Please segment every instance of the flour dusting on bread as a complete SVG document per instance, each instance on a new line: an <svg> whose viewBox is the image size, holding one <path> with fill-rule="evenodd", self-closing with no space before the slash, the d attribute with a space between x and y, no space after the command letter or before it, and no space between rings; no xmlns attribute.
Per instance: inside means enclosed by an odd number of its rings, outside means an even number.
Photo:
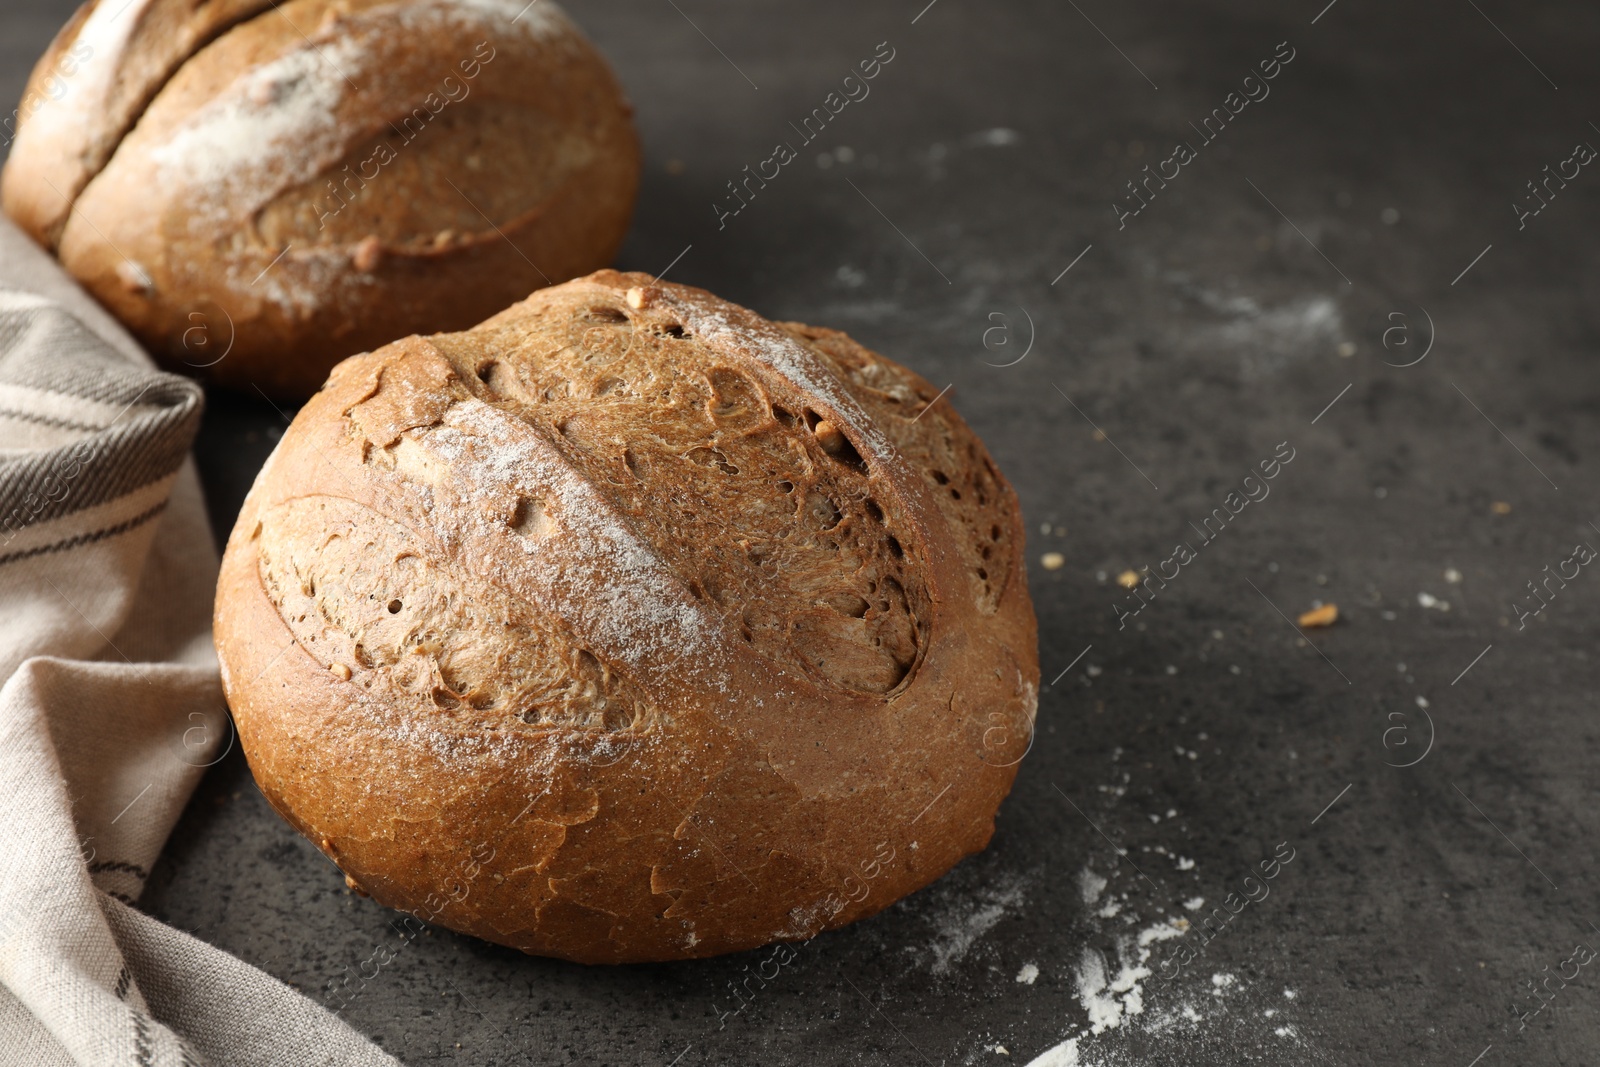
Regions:
<svg viewBox="0 0 1600 1067"><path fill-rule="evenodd" d="M536 287L591 271L610 260L624 236L638 183L639 144L623 89L597 50L552 0L110 0L87 8L54 48L77 65L70 95L31 116L5 168L4 206L150 350L187 373L297 401L315 391L337 360L408 334L466 328Z"/></svg>
<svg viewBox="0 0 1600 1067"><path fill-rule="evenodd" d="M489 495L513 497L535 485L552 495L551 520L567 533L596 580L576 607L590 628L603 637L605 651L631 667L680 661L689 669L709 670L709 627L702 611L685 596L677 580L638 537L618 520L594 487L535 447L527 428L474 397L452 405L443 423L425 436L456 471ZM537 550L524 538L525 550L534 555Z"/></svg>
<svg viewBox="0 0 1600 1067"><path fill-rule="evenodd" d="M525 0L433 0L423 3L400 1L405 6L403 18L407 25L415 27L440 17L480 24L496 32L512 29L533 37L552 37L571 30L572 24L562 9L552 0L535 0L531 4Z"/></svg>
<svg viewBox="0 0 1600 1067"><path fill-rule="evenodd" d="M1020 571L1018 503L966 426L922 379L830 332L773 324L697 289L606 271L538 292L468 332L408 338L346 362L296 419L245 505L224 560L216 630L239 737L265 795L380 902L407 908L435 893L473 842L494 841L497 852L468 900L439 909L442 924L530 952L594 963L698 957L808 936L875 913L984 846L1031 737L1039 677L1034 616Z"/></svg>
<svg viewBox="0 0 1600 1067"><path fill-rule="evenodd" d="M345 79L364 76L365 43L360 37L346 36L317 45L309 43L267 64L247 70L223 95L194 114L150 153L167 180L195 187L199 197L196 207L206 214L252 212L283 188L312 177L343 154L347 136L339 127L335 110L351 87Z"/></svg>

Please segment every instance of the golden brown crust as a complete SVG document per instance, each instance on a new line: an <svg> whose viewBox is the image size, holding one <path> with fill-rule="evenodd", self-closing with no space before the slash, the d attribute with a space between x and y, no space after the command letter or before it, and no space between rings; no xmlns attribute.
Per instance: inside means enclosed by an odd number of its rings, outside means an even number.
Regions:
<svg viewBox="0 0 1600 1067"><path fill-rule="evenodd" d="M252 769L269 801L378 901L525 951L590 963L701 957L812 934L874 913L985 846L1030 734L1038 683L1035 623L1021 565L1022 524L1015 497L969 429L927 382L835 332L772 323L699 290L608 271L539 292L467 333L407 339L346 361L298 416L252 490L228 545L218 590L216 633L229 698ZM982 501L949 489L982 484Z"/></svg>
<svg viewBox="0 0 1600 1067"><path fill-rule="evenodd" d="M142 85L163 81L129 131L107 118L94 149L72 156L74 182L42 181L66 164L48 143L30 151L21 138L7 168L7 206L46 240L57 231L62 264L171 366L228 385L296 399L315 391L337 359L407 334L466 328L538 286L588 272L608 262L624 236L638 179L639 151L627 101L602 57L550 0L529 8L509 0L289 0L244 19L254 0L231 0L236 26L204 45L222 23L222 2L201 6L183 26L189 46L172 37L161 51L136 36L125 51L96 61ZM64 136L49 108L27 127L35 142ZM194 0L140 0L151 24ZM185 47L190 50L169 77L157 73Z"/></svg>
<svg viewBox="0 0 1600 1067"><path fill-rule="evenodd" d="M32 72L23 100L50 101L39 106L50 114L35 124L24 120L0 185L5 210L37 243L55 252L74 200L101 169L158 90L194 52L233 25L268 8L272 0L132 0L128 3L88 0L57 35Z"/></svg>

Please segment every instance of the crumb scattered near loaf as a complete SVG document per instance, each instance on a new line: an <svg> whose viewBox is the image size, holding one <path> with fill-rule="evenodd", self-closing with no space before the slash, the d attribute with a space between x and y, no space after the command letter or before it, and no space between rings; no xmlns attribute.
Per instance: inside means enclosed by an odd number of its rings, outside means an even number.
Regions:
<svg viewBox="0 0 1600 1067"><path fill-rule="evenodd" d="M1140 582L1140 576L1138 572L1130 568L1119 573L1116 578L1117 584L1123 588L1128 589L1132 589L1138 586Z"/></svg>
<svg viewBox="0 0 1600 1067"><path fill-rule="evenodd" d="M1057 570L1064 566L1065 558L1062 553L1053 551L1044 553L1041 557L1040 562L1044 569L1052 571Z"/></svg>
<svg viewBox="0 0 1600 1067"><path fill-rule="evenodd" d="M1300 628L1304 629L1325 628L1333 625L1339 619L1339 610L1335 603L1329 602L1302 613L1298 616L1297 623Z"/></svg>

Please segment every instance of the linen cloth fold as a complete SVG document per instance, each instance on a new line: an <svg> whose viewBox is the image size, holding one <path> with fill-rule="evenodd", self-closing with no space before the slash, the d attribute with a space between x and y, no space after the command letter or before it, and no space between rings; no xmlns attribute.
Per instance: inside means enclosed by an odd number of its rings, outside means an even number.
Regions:
<svg viewBox="0 0 1600 1067"><path fill-rule="evenodd" d="M211 638L211 608L218 562L189 448L198 427L203 395L193 381L157 371L131 338L10 223L0 218L0 1065L39 1067L67 1064L149 1067L347 1065L398 1067L398 1063L330 1012L265 973L131 908L204 768L221 757L231 736Z"/></svg>

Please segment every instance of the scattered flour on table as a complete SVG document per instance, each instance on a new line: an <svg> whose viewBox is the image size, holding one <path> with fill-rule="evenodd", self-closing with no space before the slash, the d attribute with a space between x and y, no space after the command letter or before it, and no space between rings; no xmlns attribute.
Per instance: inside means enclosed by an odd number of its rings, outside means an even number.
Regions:
<svg viewBox="0 0 1600 1067"><path fill-rule="evenodd" d="M1288 1047L1316 1058L1293 1018L1294 991L1284 988L1265 1011L1261 999L1266 990L1252 992L1247 981L1227 971L1204 972L1193 967L1169 982L1157 973L1167 956L1160 943L1199 935L1184 914L1204 908L1204 897L1176 897L1171 914L1151 923L1139 919L1139 902L1126 892L1108 892L1120 871L1103 875L1085 866L1076 880L1093 936L1070 971L1082 1015L1071 1012L1063 1040L1026 1062L1026 1067L1146 1067L1150 1064L1184 1063L1198 1046L1228 1050L1237 1064L1278 1063ZM1030 984L1039 967L1028 963L1016 980ZM1108 930L1095 920L1115 917L1121 912L1120 930ZM1195 862L1171 852L1179 870L1193 870ZM1001 1046L990 1044L983 1051L998 1054Z"/></svg>
<svg viewBox="0 0 1600 1067"><path fill-rule="evenodd" d="M1121 860L1102 872L1084 865L1074 878L1060 878L1061 902L1070 911L1073 882L1083 911L1067 920L1075 958L1025 963L1014 981L1031 986L1040 973L1068 978L1077 1005L1069 1004L1046 1039L1058 1042L1027 1060L1024 1067L1145 1067L1188 1064L1202 1050L1213 1060L1240 1067L1331 1062L1307 1036L1302 1007L1293 989L1255 987L1250 975L1202 968L1192 954L1186 967L1178 954L1185 944L1162 945L1180 939L1199 952L1213 935L1190 920L1207 906L1197 862L1179 850L1189 835L1173 807L1161 819L1139 820L1143 832L1160 826L1164 842L1141 843L1136 836L1116 849ZM999 920L987 918L986 908L969 905L962 915L951 909L944 957L951 963L967 950L963 931L979 925L985 931ZM1013 1052L993 1034L984 1034L963 1060L964 1067L994 1063ZM1172 886L1159 890L1129 856L1137 851L1167 858ZM1094 786L1108 808L1115 807L1131 786L1128 774L1121 773L1122 782ZM1022 1041L1014 1031L1003 1036L1010 1046ZM1271 952L1271 944L1255 944L1249 952ZM1113 765L1124 755L1120 747L1112 755ZM1271 934L1263 925L1255 933L1264 938ZM1219 949L1212 965L1225 963Z"/></svg>
<svg viewBox="0 0 1600 1067"><path fill-rule="evenodd" d="M931 969L935 975L947 974L970 950L977 941L990 930L1011 910L1022 905L1024 894L1021 879L1015 878L1000 885L980 892L976 901L965 901L948 909L938 921L939 931L930 948L933 958Z"/></svg>
<svg viewBox="0 0 1600 1067"><path fill-rule="evenodd" d="M1149 959L1149 947L1135 951L1132 960L1122 955L1119 974L1110 976L1098 954L1089 949L1078 971L1080 997L1089 1013L1089 1027L1029 1060L1025 1067L1144 1067L1152 1063L1182 1063L1203 1036L1211 1045L1218 1035L1210 1031L1226 1027L1230 1044L1240 1049L1240 1064L1259 1059L1248 1048L1262 1043L1260 1036L1238 1032L1245 1017L1225 1003L1210 1003L1202 1013L1189 999L1158 1007L1144 1005L1142 984L1151 972L1137 959ZM1279 1039L1297 1036L1291 1026L1278 1026L1274 1032ZM1231 975L1228 982L1216 992L1234 992L1242 987ZM1170 998L1174 987L1166 986L1162 995ZM1177 928L1168 926L1175 936L1184 936ZM1281 1052L1281 1041L1271 1050Z"/></svg>
<svg viewBox="0 0 1600 1067"><path fill-rule="evenodd" d="M1079 874L1079 885L1084 905L1093 905L1107 885L1107 879L1099 875L1090 868L1086 867Z"/></svg>
<svg viewBox="0 0 1600 1067"><path fill-rule="evenodd" d="M1079 997L1088 1015L1088 1025L1025 1063L1025 1067L1148 1067L1153 1064L1184 1064L1198 1047L1229 1051L1232 1064L1281 1064L1288 1048L1296 1050L1296 1063L1309 1063L1319 1058L1294 1022L1276 1017L1282 1009L1259 1010L1259 1004L1251 1006L1248 985L1230 972L1196 977L1187 984L1161 983L1152 989L1149 1005L1144 998L1150 952L1137 944L1148 933L1153 941L1185 936L1185 932L1164 924L1150 927L1120 945L1115 975L1099 953L1088 949L1077 970ZM1210 987L1212 997L1195 997L1196 987Z"/></svg>
<svg viewBox="0 0 1600 1067"><path fill-rule="evenodd" d="M1126 1017L1144 1013L1142 982L1153 974L1147 965L1153 953L1152 944L1183 935L1183 929L1169 922L1162 922L1142 930L1135 936L1121 935L1116 940L1117 970L1113 973L1102 953L1094 947L1086 948L1076 970L1076 986L1079 999L1088 1015L1091 1034L1097 1035L1120 1025Z"/></svg>

